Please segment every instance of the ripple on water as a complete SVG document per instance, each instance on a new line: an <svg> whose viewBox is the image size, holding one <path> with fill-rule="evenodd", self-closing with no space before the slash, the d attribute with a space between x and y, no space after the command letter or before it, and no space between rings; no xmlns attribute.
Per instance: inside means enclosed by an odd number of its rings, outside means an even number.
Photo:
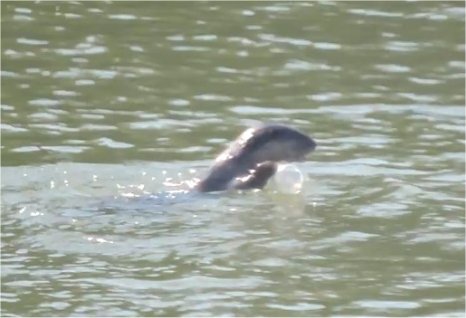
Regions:
<svg viewBox="0 0 466 318"><path fill-rule="evenodd" d="M98 139L97 138L96 143L99 145L104 146L110 148L119 149L123 149L135 147L133 146L135 145L127 143L118 141L116 141L110 138L103 137Z"/></svg>
<svg viewBox="0 0 466 318"><path fill-rule="evenodd" d="M75 83L76 86L93 86L97 83L93 80L87 79L79 79L81 80L76 80Z"/></svg>
<svg viewBox="0 0 466 318"><path fill-rule="evenodd" d="M26 132L29 130L18 125L12 125L4 123L2 123L0 127L3 132L11 133Z"/></svg>
<svg viewBox="0 0 466 318"><path fill-rule="evenodd" d="M18 38L17 41L17 43L21 44L38 46L45 45L49 44L49 41L43 40L34 39L26 38Z"/></svg>
<svg viewBox="0 0 466 318"><path fill-rule="evenodd" d="M70 69L63 71L58 71L54 73L53 73L52 77L59 78L70 78L89 77L99 79L110 79L114 78L117 74L117 72L108 70L88 69L74 68L70 68Z"/></svg>
<svg viewBox="0 0 466 318"><path fill-rule="evenodd" d="M30 124L29 127L34 128L39 128L44 130L50 133L59 133L74 132L78 132L79 130L78 128L74 128L68 127L64 124L60 123L56 124Z"/></svg>
<svg viewBox="0 0 466 318"><path fill-rule="evenodd" d="M32 10L28 8L21 7L17 7L13 10L16 12L26 14L31 14L32 12Z"/></svg>
<svg viewBox="0 0 466 318"><path fill-rule="evenodd" d="M159 119L152 121L145 121L133 122L129 123L129 127L132 129L156 129L158 130L167 129L175 127L192 127L196 126L191 122L193 121L188 122L184 121L169 119L165 118L163 119Z"/></svg>
<svg viewBox="0 0 466 318"><path fill-rule="evenodd" d="M296 38L285 37L281 37L274 34L262 33L258 35L258 38L262 40L266 43L282 43L289 44L295 46L311 46L312 42L308 40Z"/></svg>
<svg viewBox="0 0 466 318"><path fill-rule="evenodd" d="M96 55L105 53L109 50L106 47L102 46L95 45L95 46L91 45L87 45L85 46L77 47L73 49L56 49L54 50L58 55L69 56L93 55Z"/></svg>
<svg viewBox="0 0 466 318"><path fill-rule="evenodd" d="M56 96L69 97L73 97L78 96L81 94L75 91L65 90L54 90L53 93Z"/></svg>
<svg viewBox="0 0 466 318"><path fill-rule="evenodd" d="M128 14L112 14L108 16L109 19L120 20L134 20L138 18L137 16Z"/></svg>
<svg viewBox="0 0 466 318"><path fill-rule="evenodd" d="M214 41L218 39L218 36L214 34L205 34L203 35L197 35L193 36L193 40L202 41Z"/></svg>
<svg viewBox="0 0 466 318"><path fill-rule="evenodd" d="M172 46L172 48L170 48L174 51L185 52L206 52L210 50L208 47L199 46L183 45L175 45L177 46Z"/></svg>
<svg viewBox="0 0 466 318"><path fill-rule="evenodd" d="M60 105L61 102L58 100L49 99L43 98L38 99L30 100L28 103L33 106L42 106L51 107L55 106Z"/></svg>
<svg viewBox="0 0 466 318"><path fill-rule="evenodd" d="M18 147L11 150L13 152L22 153L26 153L40 151L46 150L59 153L70 153L74 154L81 153L86 150L90 148L91 147L77 146L40 146L42 147L34 146L25 146L23 147Z"/></svg>
<svg viewBox="0 0 466 318"><path fill-rule="evenodd" d="M324 92L326 93L322 93L305 96L311 100L322 102L331 101L341 99L343 95L341 93L337 92Z"/></svg>
<svg viewBox="0 0 466 318"><path fill-rule="evenodd" d="M374 309L380 311L386 311L392 309L413 309L418 308L422 305L416 302L406 301L395 301L373 300L363 300L361 301L357 301L353 303L355 306L359 306L370 309Z"/></svg>
<svg viewBox="0 0 466 318"><path fill-rule="evenodd" d="M58 117L56 114L52 114L47 112L38 112L31 114L27 117L33 121L37 122L46 121L55 121L59 118Z"/></svg>
<svg viewBox="0 0 466 318"><path fill-rule="evenodd" d="M338 44L339 43L321 42L313 42L313 44L312 44L314 48L322 50L338 50L342 48L342 45Z"/></svg>
<svg viewBox="0 0 466 318"><path fill-rule="evenodd" d="M412 93L397 93L398 96L402 97L415 102L422 103L432 103L438 101L438 96L433 94L431 95L424 95Z"/></svg>
<svg viewBox="0 0 466 318"><path fill-rule="evenodd" d="M402 17L405 14L401 12L390 12L377 10L369 9L349 9L348 12L353 14L367 16L387 17L390 18Z"/></svg>
<svg viewBox="0 0 466 318"><path fill-rule="evenodd" d="M408 79L413 82L417 84L426 85L434 85L444 83L445 81L439 79L427 78L409 77Z"/></svg>
<svg viewBox="0 0 466 318"><path fill-rule="evenodd" d="M85 124L81 126L80 129L84 130L93 131L101 131L116 130L118 129L116 126L100 124Z"/></svg>
<svg viewBox="0 0 466 318"><path fill-rule="evenodd" d="M209 94L199 94L201 95L197 95L193 96L193 99L197 100L208 101L215 101L224 102L231 101L232 99L231 97L223 95Z"/></svg>
<svg viewBox="0 0 466 318"><path fill-rule="evenodd" d="M230 111L236 113L243 115L250 115L273 114L279 114L283 115L288 114L311 113L315 111L312 109L286 109L279 107L271 107L247 105L239 105L235 106L229 108Z"/></svg>
<svg viewBox="0 0 466 318"><path fill-rule="evenodd" d="M340 71L342 67L338 66L334 66L323 63L314 63L306 61L294 59L291 60L290 60L284 65L284 69L288 70L299 71Z"/></svg>
<svg viewBox="0 0 466 318"><path fill-rule="evenodd" d="M379 70L384 71L382 72L397 73L403 73L410 72L411 70L411 68L407 66L400 65L394 64L376 64L374 67Z"/></svg>
<svg viewBox="0 0 466 318"><path fill-rule="evenodd" d="M22 153L27 153L39 151L41 150L41 148L37 146L22 146L24 147L20 147L14 148L10 150L11 152Z"/></svg>
<svg viewBox="0 0 466 318"><path fill-rule="evenodd" d="M402 41L390 41L385 44L385 49L389 51L400 52L414 52L420 49L420 47L419 43L414 42ZM427 45L423 44L422 46L424 47Z"/></svg>
<svg viewBox="0 0 466 318"><path fill-rule="evenodd" d="M28 15L22 14L18 14L13 16L13 20L18 21L34 21L34 18Z"/></svg>
<svg viewBox="0 0 466 318"><path fill-rule="evenodd" d="M1 103L0 108L3 111L14 111L15 109L15 107L10 105L2 104Z"/></svg>
<svg viewBox="0 0 466 318"><path fill-rule="evenodd" d="M184 107L184 106L188 106L190 103L190 101L185 99L170 99L168 103L173 106Z"/></svg>
<svg viewBox="0 0 466 318"><path fill-rule="evenodd" d="M2 78L19 78L22 76L19 74L14 72L2 70L0 72Z"/></svg>

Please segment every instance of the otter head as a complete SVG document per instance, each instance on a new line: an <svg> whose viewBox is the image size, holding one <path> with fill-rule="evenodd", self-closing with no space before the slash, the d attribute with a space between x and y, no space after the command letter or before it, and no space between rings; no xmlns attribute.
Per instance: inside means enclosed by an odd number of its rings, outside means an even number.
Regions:
<svg viewBox="0 0 466 318"><path fill-rule="evenodd" d="M292 162L304 160L306 156L316 148L316 144L314 140L306 135L294 129L280 125L268 125L255 129L246 131L245 134L248 135L243 145L242 154L245 160L249 160L258 163L269 161L276 162Z"/></svg>

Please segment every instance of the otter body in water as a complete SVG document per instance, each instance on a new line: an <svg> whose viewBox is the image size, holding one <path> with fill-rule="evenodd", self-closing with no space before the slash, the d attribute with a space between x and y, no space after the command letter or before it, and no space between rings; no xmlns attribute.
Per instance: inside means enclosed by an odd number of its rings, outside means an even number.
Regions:
<svg viewBox="0 0 466 318"><path fill-rule="evenodd" d="M276 171L276 166L278 162L288 162L301 161L305 159L306 155L315 149L316 143L309 137L298 131L282 125L267 125L257 128L251 128L245 131L223 152L217 157L214 164L210 169L206 177L197 184L195 188L201 192L219 191L229 189L244 189L261 188L265 186L270 177L272 177Z"/></svg>

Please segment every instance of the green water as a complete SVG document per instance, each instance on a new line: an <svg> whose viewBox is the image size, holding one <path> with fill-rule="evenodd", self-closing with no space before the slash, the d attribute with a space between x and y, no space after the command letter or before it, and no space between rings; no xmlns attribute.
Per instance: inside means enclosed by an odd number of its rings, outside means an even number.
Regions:
<svg viewBox="0 0 466 318"><path fill-rule="evenodd" d="M80 2L1 2L1 147L2 231L1 302L2 316L330 316L334 315L379 316L465 316L465 177L465 82L464 3L460 2ZM300 196L277 193L272 186L258 192L198 195L173 191L186 188L185 182L202 176L215 156L247 127L258 122L279 122L309 133L319 145L308 161L296 165L308 179Z"/></svg>

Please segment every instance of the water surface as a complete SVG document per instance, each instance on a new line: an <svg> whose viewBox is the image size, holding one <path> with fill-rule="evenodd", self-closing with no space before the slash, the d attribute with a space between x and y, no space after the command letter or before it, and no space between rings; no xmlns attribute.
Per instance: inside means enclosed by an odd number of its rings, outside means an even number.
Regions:
<svg viewBox="0 0 466 318"><path fill-rule="evenodd" d="M378 316L464 316L465 109L464 4L460 2L198 2L194 3L142 2L2 2L1 188L2 192L2 316L291 316L371 315ZM198 195L181 192L189 186L186 182L202 176L215 156L249 125L259 122L278 122L300 129L315 138L319 146L308 161L297 165L307 178L302 195L278 194L272 186L263 191Z"/></svg>

